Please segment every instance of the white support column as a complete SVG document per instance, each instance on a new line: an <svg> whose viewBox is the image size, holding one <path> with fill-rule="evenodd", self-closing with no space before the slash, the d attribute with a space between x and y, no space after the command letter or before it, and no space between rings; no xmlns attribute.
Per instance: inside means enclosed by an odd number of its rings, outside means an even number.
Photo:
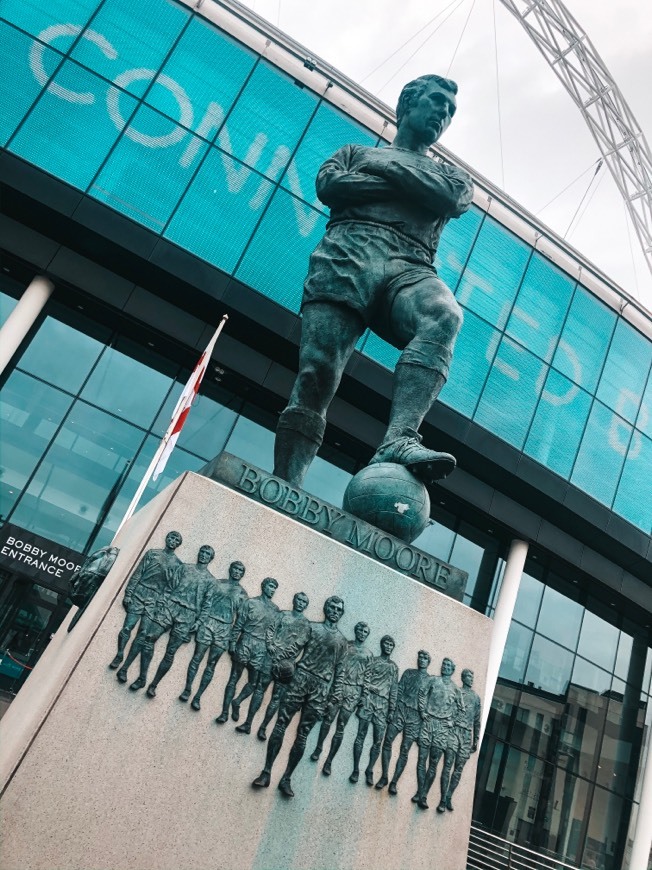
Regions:
<svg viewBox="0 0 652 870"><path fill-rule="evenodd" d="M515 538L511 543L505 567L503 579L494 614L492 636L489 657L485 695L483 708L480 741L483 737L503 655L529 546L527 542Z"/></svg>
<svg viewBox="0 0 652 870"><path fill-rule="evenodd" d="M641 775L642 779L640 797L640 801L632 847L630 861L628 865L629 870L648 870L650 853L652 845L652 737L648 731L648 738L647 757Z"/></svg>
<svg viewBox="0 0 652 870"><path fill-rule="evenodd" d="M54 289L53 283L43 276L37 276L31 282L22 295L16 306L0 329L0 375L4 370L34 323Z"/></svg>

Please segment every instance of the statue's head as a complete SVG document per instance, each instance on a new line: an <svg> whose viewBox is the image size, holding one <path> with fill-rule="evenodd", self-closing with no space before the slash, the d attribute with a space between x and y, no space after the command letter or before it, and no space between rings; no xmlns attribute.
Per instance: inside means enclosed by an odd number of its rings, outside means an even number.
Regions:
<svg viewBox="0 0 652 870"><path fill-rule="evenodd" d="M278 581L274 578L270 577L266 577L261 583L261 590L264 596L270 599L272 598L278 587Z"/></svg>
<svg viewBox="0 0 652 870"><path fill-rule="evenodd" d="M323 609L326 620L332 623L335 623L339 621L344 613L344 603L343 599L334 595L326 599L324 603Z"/></svg>
<svg viewBox="0 0 652 870"><path fill-rule="evenodd" d="M244 564L240 561L233 561L229 567L229 577L233 580L240 581L244 575L246 570Z"/></svg>
<svg viewBox="0 0 652 870"><path fill-rule="evenodd" d="M370 629L367 623L363 621L359 621L354 627L354 633L356 640L360 643L364 642L369 635Z"/></svg>
<svg viewBox="0 0 652 870"><path fill-rule="evenodd" d="M166 534L165 543L167 548L171 549L175 549L182 544L182 538L181 534L177 531L171 531Z"/></svg>
<svg viewBox="0 0 652 870"><path fill-rule="evenodd" d="M457 85L454 81L429 73L407 83L402 90L398 102L396 111L398 128L407 123L414 128L428 145L436 142L449 126L456 109Z"/></svg>
<svg viewBox="0 0 652 870"><path fill-rule="evenodd" d="M425 650L419 650L417 656L417 664L419 669L427 669L427 668L431 662L431 657L430 653Z"/></svg>
<svg viewBox="0 0 652 870"><path fill-rule="evenodd" d="M215 553L214 548L209 545L202 545L199 550L197 560L199 564L209 564L213 560Z"/></svg>
<svg viewBox="0 0 652 870"><path fill-rule="evenodd" d="M390 655L394 649L395 645L395 641L393 637L387 634L382 637L380 641L380 646L382 653L386 655Z"/></svg>
<svg viewBox="0 0 652 870"><path fill-rule="evenodd" d="M442 676L450 676L454 673L455 669L455 664L452 659L447 657L442 660L440 672Z"/></svg>
<svg viewBox="0 0 652 870"><path fill-rule="evenodd" d="M309 606L309 598L305 592L297 592L293 597L293 611L301 613Z"/></svg>
<svg viewBox="0 0 652 870"><path fill-rule="evenodd" d="M470 688L473 686L474 678L474 670L466 668L462 671L461 676L462 683L465 687Z"/></svg>

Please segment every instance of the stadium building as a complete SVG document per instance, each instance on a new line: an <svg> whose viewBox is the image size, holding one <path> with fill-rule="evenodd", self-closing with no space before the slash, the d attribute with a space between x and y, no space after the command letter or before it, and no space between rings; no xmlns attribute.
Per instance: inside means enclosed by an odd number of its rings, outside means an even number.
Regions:
<svg viewBox="0 0 652 870"><path fill-rule="evenodd" d="M393 111L233 0L136 4L122 0L3 0L0 9L1 304L7 360L1 383L2 457L0 471L0 688L8 704L66 612L66 582L84 552L109 543L170 419L171 409L223 312L231 315L196 404L164 473L146 492L150 498L184 470L197 470L223 449L271 470L273 433L296 372L301 291L309 254L323 233L328 217L313 191L320 163L344 143L386 145L395 132ZM477 183L474 206L464 217L447 225L436 266L465 311L449 381L424 426L425 442L456 454L460 468L436 489L431 524L416 545L469 573L465 604L493 616L505 576L517 572L518 593L479 762L472 851L469 866L506 866L489 857L517 850L526 866L619 869L651 834L638 809L652 789L650 753L652 638L652 319L639 303L468 166ZM348 480L369 459L384 429L397 351L369 332L359 343L330 412L326 438L304 488L338 505ZM440 148L434 158L460 162Z"/></svg>

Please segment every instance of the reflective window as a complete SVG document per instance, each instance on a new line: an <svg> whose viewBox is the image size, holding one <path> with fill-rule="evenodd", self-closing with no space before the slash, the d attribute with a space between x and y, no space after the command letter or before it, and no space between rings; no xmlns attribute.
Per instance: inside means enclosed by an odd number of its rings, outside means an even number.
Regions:
<svg viewBox="0 0 652 870"><path fill-rule="evenodd" d="M83 27L98 6L98 0L51 0L46 4L38 0L3 0L0 9L0 16L36 36L43 36L42 31L53 25L58 25L64 22L70 22L77 26Z"/></svg>
<svg viewBox="0 0 652 870"><path fill-rule="evenodd" d="M4 324L7 319L17 304L18 300L4 292L0 292L0 324ZM19 288L21 293L23 288Z"/></svg>
<svg viewBox="0 0 652 870"><path fill-rule="evenodd" d="M500 739L508 739L512 721L519 706L520 694L520 688L507 685L499 679L492 700L487 725L487 734Z"/></svg>
<svg viewBox="0 0 652 870"><path fill-rule="evenodd" d="M651 370L642 399L640 408L636 423L637 428L652 439L652 370Z"/></svg>
<svg viewBox="0 0 652 870"><path fill-rule="evenodd" d="M130 468L129 473L117 497L110 510L100 533L94 543L94 547L101 547L109 544L113 537L160 443L160 438L148 435ZM155 481L150 479L139 504L140 509L185 471L198 471L205 464L205 460L191 454L177 446L171 454L164 470Z"/></svg>
<svg viewBox="0 0 652 870"><path fill-rule="evenodd" d="M586 778L593 778L599 756L603 730L609 701L604 695L594 689L586 688L589 683L603 687L605 683L604 675L598 674L598 669L577 657L561 723L558 752L559 765Z"/></svg>
<svg viewBox="0 0 652 870"><path fill-rule="evenodd" d="M319 212L278 188L269 206L249 245L236 273L238 278L249 285L260 289L269 297L295 312L299 311L309 256L323 234L327 219Z"/></svg>
<svg viewBox="0 0 652 870"><path fill-rule="evenodd" d="M311 466L302 485L303 489L334 505L341 505L345 490L353 475L349 472L339 468L317 456Z"/></svg>
<svg viewBox="0 0 652 870"><path fill-rule="evenodd" d="M571 482L604 504L611 505L613 500L621 470L630 442L632 427L599 402L595 401L593 405L571 477ZM600 474L596 473L596 468L600 468Z"/></svg>
<svg viewBox="0 0 652 870"><path fill-rule="evenodd" d="M394 369L400 355L401 351L395 348L387 342L368 330L366 335L363 339L364 343L362 347L362 352L367 356L389 369Z"/></svg>
<svg viewBox="0 0 652 870"><path fill-rule="evenodd" d="M464 596L472 596L475 589L477 578L485 551L483 544L471 539L474 535L471 527L465 523L461 523L459 532L456 536L450 557L451 564L467 572L469 576Z"/></svg>
<svg viewBox="0 0 652 870"><path fill-rule="evenodd" d="M591 392L595 390L606 354L616 318L615 313L581 287L577 287L553 362L554 367L579 385Z"/></svg>
<svg viewBox="0 0 652 870"><path fill-rule="evenodd" d="M529 574L524 572L522 576L516 601L513 614L513 618L526 625L534 627L537 620L540 604L544 589L544 584Z"/></svg>
<svg viewBox="0 0 652 870"><path fill-rule="evenodd" d="M200 161L208 147L206 143L187 133L154 110L141 106L90 189L91 195L121 211L140 223L160 233L192 177L192 171L186 164L186 155L192 153L193 158Z"/></svg>
<svg viewBox="0 0 652 870"><path fill-rule="evenodd" d="M441 401L468 417L472 417L497 349L500 338L500 334L485 322L469 311L465 311L463 326L456 340L455 349L448 380L441 394Z"/></svg>
<svg viewBox="0 0 652 870"><path fill-rule="evenodd" d="M317 103L316 95L295 83L292 79L262 60L253 72L218 138L218 145L273 180L278 178L287 165ZM309 187L306 192L312 199L312 191Z"/></svg>
<svg viewBox="0 0 652 870"><path fill-rule="evenodd" d="M377 137L338 110L324 102L319 107L282 181L282 185L296 196L323 209L315 194L315 179L321 164L341 147L347 144L359 144L373 147L377 141Z"/></svg>
<svg viewBox="0 0 652 870"><path fill-rule="evenodd" d="M508 338L503 338L474 416L474 421L488 429L515 446L520 448L524 441L536 404L538 391L537 386L544 376L545 366L539 359Z"/></svg>
<svg viewBox="0 0 652 870"><path fill-rule="evenodd" d="M189 12L179 5L168 0L156 0L155 5L134 3L129 0L105 0L92 22L92 37L81 37L70 57L137 96L142 96L151 80L153 72L160 66L174 40L189 17ZM103 43L98 44L98 33L108 42L108 46Z"/></svg>
<svg viewBox="0 0 652 870"><path fill-rule="evenodd" d="M35 475L12 515L13 522L77 550L83 549L106 502L107 497L123 470L126 462L135 456L144 437L144 433L134 427L82 402L77 400L44 457Z"/></svg>
<svg viewBox="0 0 652 870"><path fill-rule="evenodd" d="M97 327L84 319L77 321L79 328L75 328L50 316L44 321L18 361L18 367L72 393L78 392L104 347L104 340L108 339L109 331ZM81 330L88 327L100 339L86 334Z"/></svg>
<svg viewBox="0 0 652 870"><path fill-rule="evenodd" d="M611 673L613 669L620 632L614 624L616 613L595 601L589 601L583 618L577 651L579 655ZM602 615L596 615L595 610ZM603 690L608 690L608 686Z"/></svg>
<svg viewBox="0 0 652 870"><path fill-rule="evenodd" d="M253 53L199 17L194 17L176 45L155 85L145 98L148 103L166 114L177 122L181 120L180 98L186 110L185 125L204 138L212 141L218 129L257 60ZM192 118L188 114L188 104L191 108Z"/></svg>
<svg viewBox="0 0 652 870"><path fill-rule="evenodd" d="M435 522L428 526L414 542L414 546L426 551L446 562L450 562L451 549L456 536L453 527L455 523L455 516L446 512L436 510L432 513L435 518Z"/></svg>
<svg viewBox="0 0 652 870"><path fill-rule="evenodd" d="M644 482L652 480L652 440L642 435L638 430L634 429L613 506L614 510L648 534L652 533L652 498L644 496ZM624 440L626 426L616 421L618 426L618 438ZM622 444L621 440L617 441L614 435L614 443Z"/></svg>
<svg viewBox="0 0 652 870"><path fill-rule="evenodd" d="M218 149L212 148L203 163L191 187L187 192L166 231L165 236L227 272L233 270L248 240L273 189L270 182Z"/></svg>
<svg viewBox="0 0 652 870"><path fill-rule="evenodd" d="M582 868L588 868L595 867L601 870L619 870L622 866L622 838L621 829L626 829L630 808L628 803L601 788L596 788L593 795L586 837L586 844L582 858Z"/></svg>
<svg viewBox="0 0 652 870"><path fill-rule="evenodd" d="M550 368L523 451L565 478L570 474L584 429L592 398L572 382L554 370Z"/></svg>
<svg viewBox="0 0 652 870"><path fill-rule="evenodd" d="M132 114L136 104L134 99L125 93L120 93L75 63L68 61L55 76L54 82L42 96L10 145L10 150L78 188L86 189L107 153ZM116 110L110 116L105 103L107 94L115 97Z"/></svg>
<svg viewBox="0 0 652 870"><path fill-rule="evenodd" d="M0 417L2 436L2 449L0 475L0 514L5 518L15 503L41 458L72 402L71 397L19 371L13 371L0 393Z"/></svg>
<svg viewBox="0 0 652 870"><path fill-rule="evenodd" d="M634 789L649 699L635 687L627 686L622 693L612 692L610 698L596 779L599 784L619 793L632 795Z"/></svg>
<svg viewBox="0 0 652 870"><path fill-rule="evenodd" d="M207 460L211 459L223 450L237 419L241 400L235 395L211 386L208 380L209 372L203 381L200 393L194 400L191 412L187 417L177 442L178 446ZM190 375L190 371L183 371L179 376L160 411L153 427L153 432L162 437L170 424L176 404Z"/></svg>
<svg viewBox="0 0 652 870"><path fill-rule="evenodd" d="M539 616L536 627L538 632L562 644L573 651L576 647L584 609L580 604L547 585L544 593Z"/></svg>
<svg viewBox="0 0 652 870"><path fill-rule="evenodd" d="M567 691L570 680L573 663L573 654L569 651L539 635L535 635L525 676L525 681L533 687L555 695L562 695Z"/></svg>
<svg viewBox="0 0 652 870"><path fill-rule="evenodd" d="M555 755L558 744L560 726L566 706L564 697L552 696L547 692L525 686L522 690L518 710L515 716L513 731L510 739L511 743L532 754L548 758Z"/></svg>
<svg viewBox="0 0 652 870"><path fill-rule="evenodd" d="M28 58L30 49L33 44L33 40L11 27L0 22L0 43L3 47L0 57L0 144L5 144L43 87L33 76L26 74L25 64L19 61ZM49 68L52 73L62 58L56 53L43 47L43 66ZM0 14L5 14L4 5L0 9Z"/></svg>
<svg viewBox="0 0 652 870"><path fill-rule="evenodd" d="M128 340L122 339L114 347L106 348L81 394L84 399L142 427L148 428L157 414L171 386L171 375L177 368L165 363L156 353L146 352ZM168 370L168 375L157 371L154 365Z"/></svg>
<svg viewBox="0 0 652 870"><path fill-rule="evenodd" d="M240 416L230 436L225 449L229 452L248 462L252 463L263 470L271 471L273 467L273 454L274 432L245 417Z"/></svg>
<svg viewBox="0 0 652 870"><path fill-rule="evenodd" d="M524 676L534 632L512 621L509 631L503 656L500 667L499 674L501 678L515 682L522 682Z"/></svg>
<svg viewBox="0 0 652 870"><path fill-rule="evenodd" d="M614 333L605 365L598 386L597 397L621 416L632 423L636 420L641 399L652 359L652 343L625 321L619 319Z"/></svg>
<svg viewBox="0 0 652 870"><path fill-rule="evenodd" d="M477 207L473 207L458 219L450 221L445 228L439 243L435 264L439 277L454 292L482 222L483 214Z"/></svg>
<svg viewBox="0 0 652 870"><path fill-rule="evenodd" d="M530 254L530 248L523 242L491 218L486 217L474 246L467 266L461 278L457 292L458 301L465 307L473 311L495 326L502 329L506 323Z"/></svg>
<svg viewBox="0 0 652 870"><path fill-rule="evenodd" d="M529 264L507 325L506 332L534 354L549 362L552 357L574 288L574 282L559 269L535 251Z"/></svg>

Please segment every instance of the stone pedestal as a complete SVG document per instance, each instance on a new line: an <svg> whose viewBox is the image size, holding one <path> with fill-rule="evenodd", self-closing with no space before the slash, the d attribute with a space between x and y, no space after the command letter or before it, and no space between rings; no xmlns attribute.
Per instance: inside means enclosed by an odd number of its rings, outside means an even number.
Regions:
<svg viewBox="0 0 652 870"><path fill-rule="evenodd" d="M266 870L402 870L437 867L446 870L465 869L477 754L468 761L455 796L455 811L437 815L438 781L432 787L429 811L420 810L410 800L416 789L417 746L413 747L396 796L360 783L349 783L357 718L352 716L329 778L308 758L316 742L318 725L309 737L306 754L292 778L296 798L288 800L275 789L294 738L296 719L289 727L268 789L254 790L250 784L262 768L266 747L255 735L267 698L249 737L235 732L233 723L215 725L230 664L228 653L222 657L198 713L178 700L194 643L183 646L153 699L128 689L109 668L125 613L121 604L124 585L145 550L163 545L166 532L176 529L184 535L178 556L194 564L199 546L210 543L217 553L210 569L216 577L226 577L229 563L239 559L247 566L242 585L252 597L259 594L261 579L272 575L280 583L274 602L288 610L298 590L309 595L308 619L321 622L323 601L333 593L345 599L342 633L352 639L354 623L364 619L372 629L368 643L377 656L381 635L391 634L397 642L393 656L400 670L416 667L417 650L425 648L432 654L431 674L437 674L444 655L456 661L456 684L464 667L475 670L475 690L483 697L491 621L462 604L210 479L187 473L142 510L127 525L116 542L121 551L114 568L74 630L67 634L67 619L0 724L3 748L0 865L4 870ZM149 678L163 655L167 637L158 641ZM364 772L371 742L371 728L360 765ZM398 754L400 735L394 744L391 772ZM130 670L130 681L137 676L137 664Z"/></svg>

